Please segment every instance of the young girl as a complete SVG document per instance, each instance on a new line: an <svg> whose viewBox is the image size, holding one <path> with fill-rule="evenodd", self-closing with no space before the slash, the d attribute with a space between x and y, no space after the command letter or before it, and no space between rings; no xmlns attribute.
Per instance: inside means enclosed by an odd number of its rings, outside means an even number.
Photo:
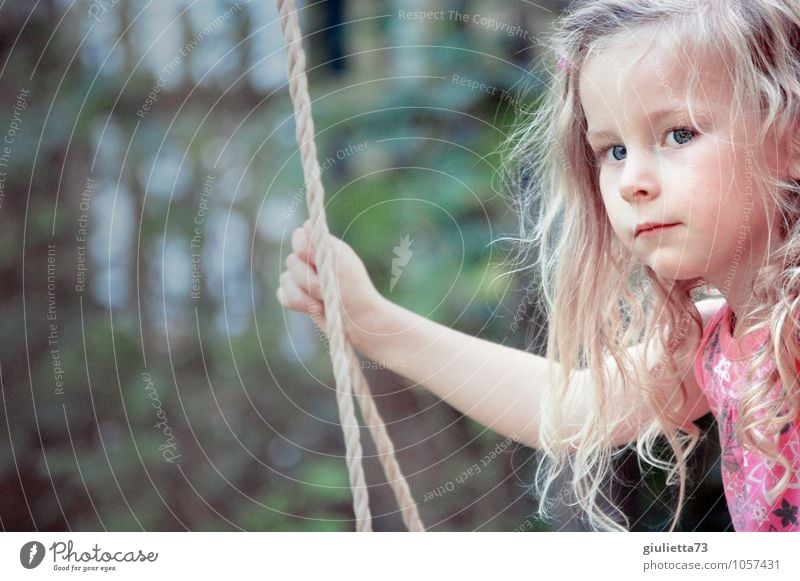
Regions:
<svg viewBox="0 0 800 581"><path fill-rule="evenodd" d="M345 242L331 238L349 339L357 350L377 362L404 361L399 371L483 424L543 452L536 482L544 517L558 477L566 473L576 499L596 529L625 530L631 525L606 492L615 457L630 445L645 462L668 471L668 483L678 483L677 506L670 530L675 530L687 492L687 462L701 434L693 421L711 411L716 416L723 449L721 467L727 502L735 528L744 531L800 530L800 471L798 307L800 287L800 161L800 0L594 0L575 4L545 46L556 47L552 89L513 139L512 163L518 170L522 229L520 263L536 249L549 321L547 358L483 341L433 323L385 300L372 286L362 262ZM324 330L324 314L307 223L295 231L277 296L283 307L309 313ZM718 298L701 298L713 289Z"/></svg>

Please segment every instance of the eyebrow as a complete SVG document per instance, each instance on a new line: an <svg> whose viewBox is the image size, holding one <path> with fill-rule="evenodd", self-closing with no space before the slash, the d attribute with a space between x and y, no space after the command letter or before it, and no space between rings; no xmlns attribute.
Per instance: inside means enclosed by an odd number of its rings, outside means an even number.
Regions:
<svg viewBox="0 0 800 581"><path fill-rule="evenodd" d="M678 114L685 114L688 119L689 110L684 107L670 107L655 111L648 116L651 124L655 124L665 117L669 117ZM618 135L612 130L593 130L587 131L586 138L599 137L612 137L614 138ZM696 117L700 117L708 115L708 112L702 109L695 107L693 111Z"/></svg>

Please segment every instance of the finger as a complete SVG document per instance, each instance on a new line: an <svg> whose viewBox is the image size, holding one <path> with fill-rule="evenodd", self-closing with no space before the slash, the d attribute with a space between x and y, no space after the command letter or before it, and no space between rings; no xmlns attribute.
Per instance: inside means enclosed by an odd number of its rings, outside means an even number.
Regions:
<svg viewBox="0 0 800 581"><path fill-rule="evenodd" d="M291 239L292 247L293 252L300 254L304 253L307 248L307 243L305 230L302 228L295 228L292 233Z"/></svg>
<svg viewBox="0 0 800 581"><path fill-rule="evenodd" d="M279 299L283 307L307 314L324 313L324 308L321 302L316 300L301 289L295 281L290 272L286 271L280 277Z"/></svg>
<svg viewBox="0 0 800 581"><path fill-rule="evenodd" d="M321 301L317 301L302 291L288 272L284 272L281 277L281 286L279 289L280 296L284 307L309 315L313 323L324 333L328 333L324 306Z"/></svg>
<svg viewBox="0 0 800 581"><path fill-rule="evenodd" d="M314 265L314 259L311 247L310 235L305 228L296 228L292 234L292 247L294 252L307 263Z"/></svg>
<svg viewBox="0 0 800 581"><path fill-rule="evenodd" d="M286 267L291 274L294 280L302 290L316 300L322 300L322 296L319 278L313 267L299 258L293 253L288 256L286 260Z"/></svg>

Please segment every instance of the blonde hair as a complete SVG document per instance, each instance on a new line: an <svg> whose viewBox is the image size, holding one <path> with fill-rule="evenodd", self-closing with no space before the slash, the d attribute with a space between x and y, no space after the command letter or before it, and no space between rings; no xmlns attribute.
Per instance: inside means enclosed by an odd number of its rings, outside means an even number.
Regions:
<svg viewBox="0 0 800 581"><path fill-rule="evenodd" d="M700 438L699 429L679 415L687 395L681 373L691 372L703 321L693 303L706 283L701 279L677 281L662 279L647 265L633 264L612 230L600 197L594 156L585 139L586 122L578 96L578 79L582 64L598 50L616 41L620 35L646 26L654 39L669 39L682 50L723 59L725 75L729 76L734 117L741 111L760 111L761 126L754 145L762 149L768 134L791 142L800 106L800 1L792 0L595 0L574 3L544 46L554 47L547 60L558 63L549 89L533 112L521 112L521 124L512 136L508 160L513 171L521 233L517 264L538 266L548 322L547 356L564 370L550 384L541 404L540 447L543 457L537 469L536 490L540 497L540 517L550 517L548 500L563 473L569 476L569 488L594 529L627 530L631 524L604 489L619 450L610 445L613 427L634 420L635 406L608 406L620 398L644 396L653 419L638 431L635 447L641 461L667 471L667 484L678 485L677 504L670 530L677 526L686 495L688 459ZM754 291L756 305L737 324L747 333L765 328L769 334L767 346L748 364L747 385L741 399L738 436L745 447L781 464L787 470L770 494L782 494L790 480L791 466L776 444L778 431L798 415L798 386L793 362L799 358L797 324L800 278L800 188L796 181L773 176L757 164L754 176L777 204L781 224L780 244L757 273ZM560 436L564 411L571 397L570 376L577 369L588 369L595 389L582 397L592 404L589 417L574 439ZM659 342L665 357L648 370L644 358L633 362L626 349L641 343ZM611 357L620 369L621 382L611 383L603 363ZM768 376L758 378L756 371L770 358L776 365ZM690 70L689 93L698 89L701 76ZM777 399L767 397L779 378L784 388ZM663 440L669 444L668 457L662 457ZM537 261L528 260L537 251Z"/></svg>

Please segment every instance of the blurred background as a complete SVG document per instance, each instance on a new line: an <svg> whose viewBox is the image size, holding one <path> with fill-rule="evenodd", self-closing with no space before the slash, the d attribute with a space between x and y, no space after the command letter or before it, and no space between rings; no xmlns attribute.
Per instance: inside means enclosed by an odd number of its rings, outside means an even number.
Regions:
<svg viewBox="0 0 800 581"><path fill-rule="evenodd" d="M286 79L286 58L274 3L266 0L13 0L0 3L0 316L0 525L3 530L153 530L353 531L351 500L327 344L308 317L282 310L274 297L293 229L308 218ZM543 56L541 39L566 1L298 1L330 228L362 256L379 291L396 303L466 333L542 353L535 281L525 272L504 276L517 221L499 175L502 145L520 112L531 109L545 79L533 65ZM532 516L537 504L530 492L536 453L470 420L394 372L364 364L426 526L435 531L586 530L586 525L566 506L556 521L541 522ZM638 531L667 527L673 500L663 494L663 474L640 475L635 458L627 456L613 490ZM731 527L719 488L715 426L707 417L708 441L696 458L695 480L683 530L725 530ZM366 431L362 433L375 530L404 529ZM392 276L393 260L402 263L401 276Z"/></svg>

